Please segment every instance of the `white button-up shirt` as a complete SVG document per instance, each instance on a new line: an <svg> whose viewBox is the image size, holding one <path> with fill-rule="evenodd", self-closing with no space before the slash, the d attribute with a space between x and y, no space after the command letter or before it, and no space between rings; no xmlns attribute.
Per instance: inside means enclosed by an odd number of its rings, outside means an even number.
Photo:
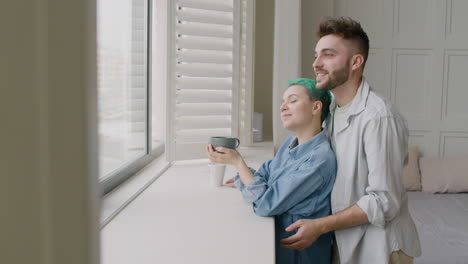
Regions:
<svg viewBox="0 0 468 264"><path fill-rule="evenodd" d="M416 228L408 210L407 194L403 187L401 179L402 169L406 161L407 154L408 132L406 122L391 103L374 92L364 78L346 114L347 124L335 132L336 148L336 155L338 167L336 179L331 198L333 214L356 204L366 213L369 223L351 228L335 231L336 239L341 263L388 263L391 252L401 250L407 255L415 257L421 254L420 244ZM325 122L326 127L329 138L331 137L333 114L336 104L334 100L330 106L331 114Z"/></svg>

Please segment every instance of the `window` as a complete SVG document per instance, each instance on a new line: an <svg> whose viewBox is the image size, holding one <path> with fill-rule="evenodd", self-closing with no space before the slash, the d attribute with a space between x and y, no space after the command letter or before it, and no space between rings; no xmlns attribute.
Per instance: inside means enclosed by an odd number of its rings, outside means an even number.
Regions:
<svg viewBox="0 0 468 264"><path fill-rule="evenodd" d="M97 0L97 25L98 77L99 163L100 167L99 178L105 194L140 169L156 156L164 151L163 136L157 133L160 129L153 130L152 126L159 127L164 125L164 121L158 122L151 122L153 113L150 109L151 95L150 89L149 36L150 20L149 12L150 8L148 0Z"/></svg>
<svg viewBox="0 0 468 264"><path fill-rule="evenodd" d="M252 141L251 124L252 109L253 19L254 6L253 1L239 0L98 0L98 84L100 181L105 194L166 150L169 160L205 158L204 147L211 135L241 137L241 144L248 145Z"/></svg>

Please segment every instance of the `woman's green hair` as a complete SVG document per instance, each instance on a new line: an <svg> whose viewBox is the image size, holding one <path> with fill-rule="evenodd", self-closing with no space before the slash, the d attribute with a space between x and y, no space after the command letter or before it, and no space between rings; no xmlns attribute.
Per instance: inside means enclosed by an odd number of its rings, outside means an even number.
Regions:
<svg viewBox="0 0 468 264"><path fill-rule="evenodd" d="M303 78L299 78L288 81L288 87L295 85L299 85L305 87L308 92L309 96L311 100L317 100L321 101L323 106L322 108L321 121L323 122L327 117L329 113L329 109L332 98L331 92L328 90L322 90L316 89L316 81L311 79Z"/></svg>

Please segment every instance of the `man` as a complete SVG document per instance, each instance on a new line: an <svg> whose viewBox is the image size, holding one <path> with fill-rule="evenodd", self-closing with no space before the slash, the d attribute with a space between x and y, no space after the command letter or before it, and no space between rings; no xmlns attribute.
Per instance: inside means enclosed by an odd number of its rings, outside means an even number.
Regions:
<svg viewBox="0 0 468 264"><path fill-rule="evenodd" d="M284 247L292 249L302 249L314 242L321 235L334 230L336 242L334 262L347 263L412 263L413 258L421 253L417 231L408 211L407 197L401 182L402 169L406 161L408 133L406 122L391 103L374 92L363 77L363 72L369 49L369 39L359 23L349 18L327 18L320 23L318 34L320 38L316 46L315 53L316 58L313 66L316 76L318 89L331 90L335 98L330 107L331 116L324 122L337 159L337 174L331 197L333 215L316 219L302 219L289 226L286 230L290 232L297 229L297 233L281 241Z"/></svg>

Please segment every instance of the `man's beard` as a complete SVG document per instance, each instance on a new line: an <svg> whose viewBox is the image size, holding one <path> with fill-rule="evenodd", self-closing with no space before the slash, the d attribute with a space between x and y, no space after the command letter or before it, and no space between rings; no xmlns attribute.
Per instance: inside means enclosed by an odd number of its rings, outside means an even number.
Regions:
<svg viewBox="0 0 468 264"><path fill-rule="evenodd" d="M349 78L349 70L348 61L347 64L342 68L331 73L329 73L329 79L323 83L317 83L317 89L326 90L332 90L338 86L341 85L346 82Z"/></svg>

